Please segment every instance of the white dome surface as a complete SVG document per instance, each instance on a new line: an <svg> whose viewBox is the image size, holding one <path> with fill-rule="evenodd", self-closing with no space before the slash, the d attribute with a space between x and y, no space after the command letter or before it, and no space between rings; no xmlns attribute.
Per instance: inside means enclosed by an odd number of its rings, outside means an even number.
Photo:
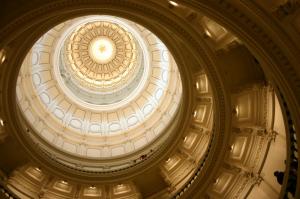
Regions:
<svg viewBox="0 0 300 199"><path fill-rule="evenodd" d="M73 19L58 25L50 30L39 39L28 54L20 71L17 88L17 100L26 118L40 138L58 149L73 155L88 158L107 158L118 157L130 154L152 143L159 138L174 117L181 101L182 89L181 81L177 66L171 54L163 43L151 32L145 28L131 21L113 16L87 16Z"/></svg>

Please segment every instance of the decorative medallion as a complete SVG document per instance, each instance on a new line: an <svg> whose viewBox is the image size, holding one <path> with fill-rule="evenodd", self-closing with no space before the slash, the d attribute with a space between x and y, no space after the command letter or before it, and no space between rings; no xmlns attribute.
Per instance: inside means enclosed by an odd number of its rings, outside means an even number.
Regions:
<svg viewBox="0 0 300 199"><path fill-rule="evenodd" d="M75 30L66 41L65 61L67 62L67 66L72 75L74 75L81 85L85 86L93 86L99 92L105 92L114 90L121 85L131 80L137 72L138 67L137 62L137 47L136 42L130 32L127 31L122 27L116 23L104 21L97 21L84 24Z"/></svg>

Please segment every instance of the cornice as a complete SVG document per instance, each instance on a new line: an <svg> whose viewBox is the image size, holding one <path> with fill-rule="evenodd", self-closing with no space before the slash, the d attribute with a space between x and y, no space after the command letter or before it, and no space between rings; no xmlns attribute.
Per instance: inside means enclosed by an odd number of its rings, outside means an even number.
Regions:
<svg viewBox="0 0 300 199"><path fill-rule="evenodd" d="M298 110L300 98L300 79L295 68L297 68L299 64L299 59L297 55L298 50L294 45L291 40L288 39L288 35L284 33L276 23L268 23L272 20L270 15L261 11L254 3L247 1L247 9L242 8L246 6L238 2L230 1L221 1L213 0L209 2L205 1L188 1L184 0L182 3L191 9L204 13L212 18L225 27L230 30L242 40L260 60L262 60L267 63L262 66L269 79L283 90L284 95L288 96L289 106L293 107L293 112L295 119L300 114Z"/></svg>
<svg viewBox="0 0 300 199"><path fill-rule="evenodd" d="M298 59L291 54L285 51L285 49L289 49L291 51L296 50L292 45L291 41L285 40L285 42L280 41L279 39L289 37L281 31L277 32L278 28L275 23L270 24L266 22L262 25L257 23L257 21L267 21L261 16L255 18L250 14L260 9L252 5L251 9L246 13L233 2L229 1L213 1L209 2L195 1L184 1L183 4L193 10L196 10L204 13L215 20L222 25L230 30L235 34L251 49L253 53L267 64L262 66L268 76L274 84L284 90L284 94L289 100L289 106L294 107L293 115L296 119L299 114L299 91L300 80L295 69L297 66L297 62L292 62ZM271 30L273 34L269 34ZM271 18L266 15L268 19ZM247 3L251 3L247 1Z"/></svg>

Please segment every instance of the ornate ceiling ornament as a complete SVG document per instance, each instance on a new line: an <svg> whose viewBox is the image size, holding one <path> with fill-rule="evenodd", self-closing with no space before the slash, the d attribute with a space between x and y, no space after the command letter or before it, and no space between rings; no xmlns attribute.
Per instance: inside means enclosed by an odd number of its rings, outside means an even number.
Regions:
<svg viewBox="0 0 300 199"><path fill-rule="evenodd" d="M93 86L99 92L105 92L115 90L122 85L134 78L139 66L137 63L137 46L132 34L116 23L104 21L96 21L94 22L90 22L82 25L75 30L66 41L65 56L66 65L68 70L84 87Z"/></svg>

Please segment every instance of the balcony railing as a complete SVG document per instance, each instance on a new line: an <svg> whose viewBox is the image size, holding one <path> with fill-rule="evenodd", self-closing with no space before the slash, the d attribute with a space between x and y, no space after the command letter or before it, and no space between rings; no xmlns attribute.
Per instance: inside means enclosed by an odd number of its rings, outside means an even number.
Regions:
<svg viewBox="0 0 300 199"><path fill-rule="evenodd" d="M282 103L283 114L285 114L285 115L287 126L286 125L287 133L286 137L287 139L287 148L288 154L286 162L286 168L284 176L284 179L280 195L280 198L289 199L294 199L299 198L299 193L300 189L298 180L299 172L298 168L299 166L298 149L298 145L299 139L297 135L293 120L292 119L291 115L286 102L282 93L279 93Z"/></svg>

